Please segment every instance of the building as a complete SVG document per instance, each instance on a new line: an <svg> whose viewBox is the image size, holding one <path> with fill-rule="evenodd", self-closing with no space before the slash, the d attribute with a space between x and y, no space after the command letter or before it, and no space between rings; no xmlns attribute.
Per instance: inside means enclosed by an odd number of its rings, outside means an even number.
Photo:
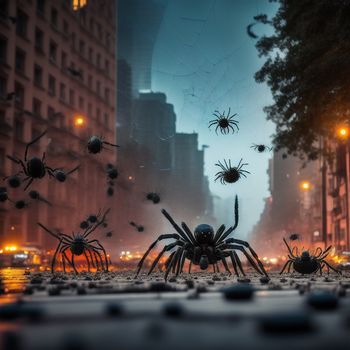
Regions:
<svg viewBox="0 0 350 350"><path fill-rule="evenodd" d="M117 6L118 40L117 45L118 55L118 59L124 59L132 68L132 82L133 96L137 97L139 91L144 90L151 90L151 75L153 51L163 14L166 6L167 0L119 0Z"/></svg>
<svg viewBox="0 0 350 350"><path fill-rule="evenodd" d="M86 150L86 142L91 135L102 135L107 140L115 144L115 117L116 113L115 82L115 47L116 37L114 1L84 0L45 0L20 1L0 0L0 58L1 62L0 77L0 90L1 94L0 111L1 136L0 141L0 172L2 176L16 173L19 167L4 156L8 154L23 158L24 150L27 143L46 129L48 133L29 149L30 155L41 155L46 151L46 163L53 168L62 167L69 170L80 164L79 170L68 176L66 183L60 183L54 179L45 178L34 182L31 188L35 189L53 204L52 208L43 203L31 201L26 209L20 210L14 208L12 203L0 203L0 244L9 243L31 244L47 248L55 242L38 228L37 221L41 222L52 229L70 233L78 228L85 216L111 204L106 195L106 176L103 169L107 163L116 163L115 150L105 150L97 156L90 155ZM11 199L24 199L29 203L28 194L21 189L10 190Z"/></svg>

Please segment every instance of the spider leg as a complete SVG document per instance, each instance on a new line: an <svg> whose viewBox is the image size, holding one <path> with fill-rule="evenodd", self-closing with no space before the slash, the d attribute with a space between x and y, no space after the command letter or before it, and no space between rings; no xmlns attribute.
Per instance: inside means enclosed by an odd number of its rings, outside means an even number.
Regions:
<svg viewBox="0 0 350 350"><path fill-rule="evenodd" d="M54 273L54 268L56 260L56 257L59 250L61 246L62 242L62 241L61 239L56 249L52 259L51 266L51 273Z"/></svg>
<svg viewBox="0 0 350 350"><path fill-rule="evenodd" d="M137 277L142 267L144 261L150 252L156 245L159 241L166 239L172 238L178 240L176 241L180 240L180 236L178 234L174 233L175 234L163 234L158 237L149 247L139 262L137 266L137 272L135 278Z"/></svg>
<svg viewBox="0 0 350 350"><path fill-rule="evenodd" d="M175 251L171 253L167 259L164 264L165 267L167 268L169 264L171 259L175 253Z"/></svg>
<svg viewBox="0 0 350 350"><path fill-rule="evenodd" d="M173 248L181 244L183 244L183 242L178 240L178 241L175 242L165 246L164 247L153 262L150 269L148 273L149 276L157 265L160 259L163 255L165 252L169 251ZM169 257L167 261L169 263L171 261L168 261L176 252L175 250ZM168 267L168 266L169 265L165 266Z"/></svg>
<svg viewBox="0 0 350 350"><path fill-rule="evenodd" d="M216 269L215 264L211 264L213 265L213 272L216 273Z"/></svg>
<svg viewBox="0 0 350 350"><path fill-rule="evenodd" d="M289 246L286 240L285 239L284 237L283 240L285 244L286 245L288 250L290 254L293 258L297 258L296 257L293 253L293 252Z"/></svg>
<svg viewBox="0 0 350 350"><path fill-rule="evenodd" d="M88 267L88 272L90 272L90 264L88 256L86 252L87 248L85 251L84 249L84 255L86 259Z"/></svg>
<svg viewBox="0 0 350 350"><path fill-rule="evenodd" d="M177 277L180 273L181 269L181 267L184 263L185 259L185 256L187 251L184 246L183 248L180 249L182 250L181 253L179 255L178 264L177 262L176 272L175 276Z"/></svg>
<svg viewBox="0 0 350 350"><path fill-rule="evenodd" d="M105 144L115 147L121 147L119 145L110 143L106 141L103 141L103 144Z"/></svg>
<svg viewBox="0 0 350 350"><path fill-rule="evenodd" d="M91 262L93 268L96 268L95 262L94 262L92 253L91 253L90 249L87 249L87 251L89 254Z"/></svg>
<svg viewBox="0 0 350 350"><path fill-rule="evenodd" d="M183 271L184 265L185 263L187 250L184 250L181 261L180 266L180 273L179 271L180 275Z"/></svg>
<svg viewBox="0 0 350 350"><path fill-rule="evenodd" d="M103 215L101 219L102 220L97 221L94 225L88 227L83 234L84 239L85 238L87 237L93 232L101 225L105 222L107 214L109 213L110 209L111 208L108 208Z"/></svg>
<svg viewBox="0 0 350 350"><path fill-rule="evenodd" d="M88 241L88 244L92 243L96 243L103 252L105 260L106 268L107 273L108 271L108 261L106 252L104 248L101 244L97 239L93 239L95 240ZM96 248L95 246L94 248Z"/></svg>
<svg viewBox="0 0 350 350"><path fill-rule="evenodd" d="M230 252L229 253L229 254L232 264L234 270L237 276L239 277L239 273L237 269L237 265L236 260L232 251Z"/></svg>
<svg viewBox="0 0 350 350"><path fill-rule="evenodd" d="M24 189L25 192L30 185L31 185L34 180L34 178L31 178L27 184Z"/></svg>
<svg viewBox="0 0 350 350"><path fill-rule="evenodd" d="M181 225L183 229L188 236L191 242L195 245L196 243L194 236L192 232L184 221L183 223L182 221Z"/></svg>
<svg viewBox="0 0 350 350"><path fill-rule="evenodd" d="M75 261L74 263L75 258L74 260L75 255L72 253L71 260L72 265L74 269L75 273L78 273L75 267Z"/></svg>
<svg viewBox="0 0 350 350"><path fill-rule="evenodd" d="M243 276L247 276L246 275L243 269L242 264L237 253L234 251L232 252L237 265Z"/></svg>
<svg viewBox="0 0 350 350"><path fill-rule="evenodd" d="M168 276L170 272L172 266L174 262L174 260L176 256L178 251L173 255L173 256L166 270L164 278L165 278L165 281L167 281Z"/></svg>
<svg viewBox="0 0 350 350"><path fill-rule="evenodd" d="M75 273L79 273L78 272L75 267L73 257L73 253L72 256L72 263L69 259L66 253L66 250L70 247L68 246L64 247L62 247L60 251L62 255L63 259L65 258L69 265L74 269ZM65 271L65 268L64 269Z"/></svg>
<svg viewBox="0 0 350 350"><path fill-rule="evenodd" d="M162 209L161 211L162 213L168 220L178 233L186 242L190 243L190 239L188 238L186 234L176 223L170 215L165 209Z"/></svg>
<svg viewBox="0 0 350 350"><path fill-rule="evenodd" d="M222 262L227 273L228 272L231 276L231 271L229 269L225 256L220 256Z"/></svg>
<svg viewBox="0 0 350 350"><path fill-rule="evenodd" d="M102 271L105 270L105 269L102 257L100 253L97 249L96 247L91 246L88 248L92 249L92 250L95 254L96 262L97 260L96 255L99 259L99 262L101 266Z"/></svg>
<svg viewBox="0 0 350 350"><path fill-rule="evenodd" d="M327 269L330 269L339 274L342 275L342 272L339 270L331 266L327 261L323 260L322 262L329 268Z"/></svg>
<svg viewBox="0 0 350 350"><path fill-rule="evenodd" d="M281 275L287 267L287 266L293 262L292 260L288 260L283 267L280 273Z"/></svg>
<svg viewBox="0 0 350 350"><path fill-rule="evenodd" d="M218 134L218 132L217 131L220 126L219 127L219 123L215 129L216 134Z"/></svg>
<svg viewBox="0 0 350 350"><path fill-rule="evenodd" d="M235 132L234 128L230 125L227 127L230 128L233 132L234 134Z"/></svg>
<svg viewBox="0 0 350 350"><path fill-rule="evenodd" d="M191 274L192 261L190 261L188 270L188 274Z"/></svg>
<svg viewBox="0 0 350 350"><path fill-rule="evenodd" d="M216 244L221 242L227 238L230 234L233 231L237 228L239 220L239 216L238 199L237 194L235 197L234 212L235 218L235 222L234 226L230 227L222 236L222 232L224 231L225 227L223 224L221 227L223 226L223 230L219 235L219 229L217 232L214 238L214 243Z"/></svg>
<svg viewBox="0 0 350 350"><path fill-rule="evenodd" d="M256 261L256 262L265 276L268 277L264 267L257 254L248 242L239 239L231 238L227 240L227 242L231 241L230 242L243 245L244 247L248 249L250 253L254 258Z"/></svg>
<svg viewBox="0 0 350 350"><path fill-rule="evenodd" d="M67 171L66 175L70 175L72 173L76 171L80 168L80 165L77 166L68 172Z"/></svg>
<svg viewBox="0 0 350 350"><path fill-rule="evenodd" d="M223 223L218 229L216 233L215 234L214 239L214 243L217 242L218 239L225 230L225 226Z"/></svg>
<svg viewBox="0 0 350 350"><path fill-rule="evenodd" d="M61 237L53 232L51 231L42 224L40 222L36 223L43 229L47 232L54 237L59 240L61 240Z"/></svg>
<svg viewBox="0 0 350 350"><path fill-rule="evenodd" d="M173 258L172 271L173 275L176 271L177 267L177 265L182 255L183 249L183 247L180 247L175 253L174 257Z"/></svg>
<svg viewBox="0 0 350 350"><path fill-rule="evenodd" d="M35 143L48 132L47 131L46 129L44 132L35 138L26 145L25 151L24 160L27 161L27 155L29 147Z"/></svg>

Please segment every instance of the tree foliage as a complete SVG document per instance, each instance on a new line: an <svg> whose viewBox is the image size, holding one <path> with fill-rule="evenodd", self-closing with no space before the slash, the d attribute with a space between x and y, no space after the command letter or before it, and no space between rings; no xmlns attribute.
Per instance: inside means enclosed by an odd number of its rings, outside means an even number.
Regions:
<svg viewBox="0 0 350 350"><path fill-rule="evenodd" d="M338 124L350 121L350 0L272 0L279 3L279 8L273 19L268 19L266 15L259 15L254 18L256 22L272 26L274 30L274 35L260 37L256 44L259 56L266 57L266 61L255 76L256 82L266 82L270 88L275 102L264 109L267 114L267 118L276 124L276 131L273 142L277 150L283 148L287 149L290 154L299 155L302 159L305 154L310 159L316 159L319 153L317 142L320 136L332 137Z"/></svg>

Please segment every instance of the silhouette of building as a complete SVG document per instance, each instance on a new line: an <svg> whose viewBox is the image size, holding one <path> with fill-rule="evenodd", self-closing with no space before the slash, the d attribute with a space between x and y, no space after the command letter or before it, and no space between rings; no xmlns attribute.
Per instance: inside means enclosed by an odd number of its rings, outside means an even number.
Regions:
<svg viewBox="0 0 350 350"><path fill-rule="evenodd" d="M107 205L105 184L106 179L102 169L106 164L115 162L115 151L105 150L97 156L89 155L85 149L88 137L92 135L102 135L111 142L115 143L115 64L115 1L102 2L98 0L80 1L55 1L51 0L15 1L1 1L0 36L1 65L0 74L1 97L0 108L1 137L0 142L0 176L15 174L19 167L4 156L13 154L23 159L25 144L47 129L47 134L36 144L29 148L29 156L46 154L46 162L51 168L62 167L69 170L80 164L79 170L69 176L65 184L47 177L34 181L31 187L37 190L54 205L52 209L43 203L32 201L27 208L21 210L15 209L12 203L0 203L0 243L26 243L46 247L53 243L52 238L38 229L38 221L55 230L71 233L85 216ZM11 199L29 199L27 192L20 188L9 191ZM7 94L14 92L13 98L6 99ZM15 17L15 24L9 16Z"/></svg>

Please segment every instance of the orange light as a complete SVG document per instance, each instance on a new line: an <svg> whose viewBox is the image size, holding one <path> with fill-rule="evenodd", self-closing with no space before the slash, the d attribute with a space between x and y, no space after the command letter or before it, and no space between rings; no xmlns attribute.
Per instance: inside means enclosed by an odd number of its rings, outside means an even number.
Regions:
<svg viewBox="0 0 350 350"><path fill-rule="evenodd" d="M305 191L306 191L310 190L311 186L310 182L308 181L302 181L300 184L300 188Z"/></svg>
<svg viewBox="0 0 350 350"><path fill-rule="evenodd" d="M85 124L85 120L84 116L79 114L80 115L75 115L74 118L74 125L77 127L81 127Z"/></svg>
<svg viewBox="0 0 350 350"><path fill-rule="evenodd" d="M128 180L132 180L134 178L132 176L128 176Z"/></svg>
<svg viewBox="0 0 350 350"><path fill-rule="evenodd" d="M337 134L339 138L343 139L347 139L349 136L349 128L345 126L341 127L340 126L337 130Z"/></svg>

